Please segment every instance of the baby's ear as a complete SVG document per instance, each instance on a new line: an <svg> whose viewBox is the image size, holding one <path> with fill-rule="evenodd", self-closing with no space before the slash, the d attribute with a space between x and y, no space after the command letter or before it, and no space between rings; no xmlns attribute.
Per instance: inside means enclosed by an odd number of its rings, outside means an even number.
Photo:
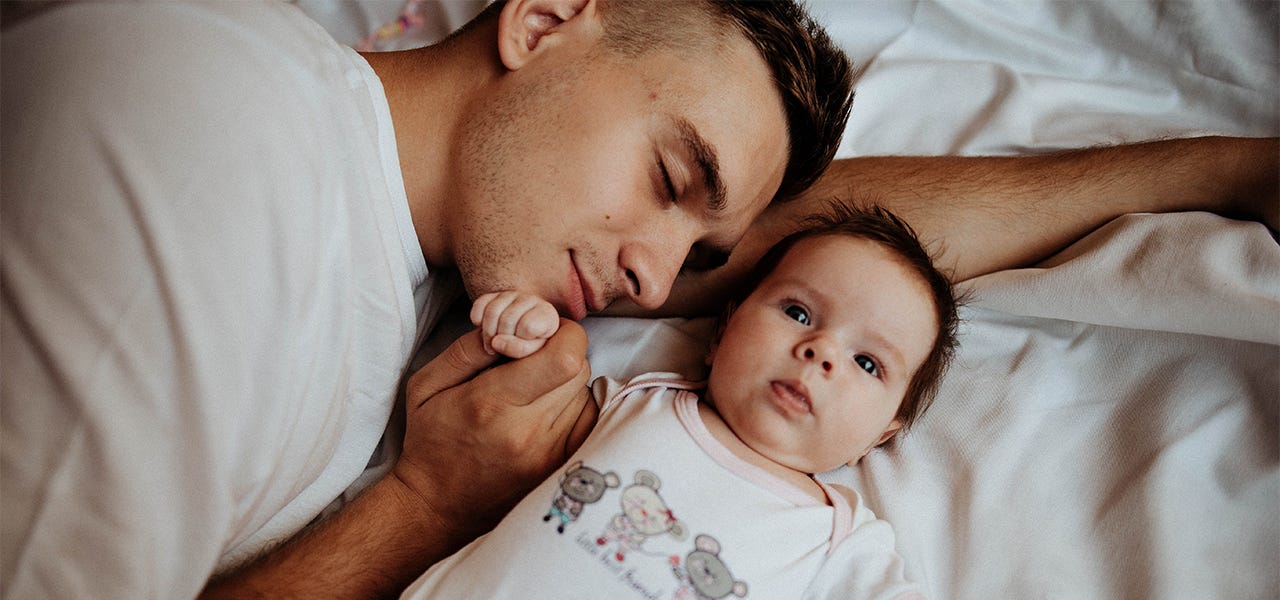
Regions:
<svg viewBox="0 0 1280 600"><path fill-rule="evenodd" d="M872 448L880 446L894 437L903 427L903 423L899 418L894 418L888 425L877 441L852 460L847 463L848 466L855 466Z"/></svg>
<svg viewBox="0 0 1280 600"><path fill-rule="evenodd" d="M882 445L896 435L903 427L903 422L898 418L894 418L889 424L876 443L875 446Z"/></svg>

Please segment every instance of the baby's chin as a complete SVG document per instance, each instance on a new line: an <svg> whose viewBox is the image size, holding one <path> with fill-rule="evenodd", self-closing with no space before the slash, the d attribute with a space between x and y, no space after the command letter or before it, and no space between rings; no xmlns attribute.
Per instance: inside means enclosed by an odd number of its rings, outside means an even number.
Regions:
<svg viewBox="0 0 1280 600"><path fill-rule="evenodd" d="M805 470L805 472L814 475L830 472L848 466L855 466L862 457L858 457L847 460L835 460L828 462L819 463L815 469L811 470Z"/></svg>
<svg viewBox="0 0 1280 600"><path fill-rule="evenodd" d="M811 457L797 456L777 449L767 444L756 443L752 441L743 439L744 443L758 454L773 462L791 470L813 475L835 470L843 466L856 464L861 458L843 459L839 457Z"/></svg>

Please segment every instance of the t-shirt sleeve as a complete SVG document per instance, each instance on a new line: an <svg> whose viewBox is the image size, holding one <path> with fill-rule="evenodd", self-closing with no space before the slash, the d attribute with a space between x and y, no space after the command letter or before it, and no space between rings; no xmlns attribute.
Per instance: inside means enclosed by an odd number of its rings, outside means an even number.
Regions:
<svg viewBox="0 0 1280 600"><path fill-rule="evenodd" d="M290 283L261 251L288 229L265 201L283 188L269 177L291 153L255 140L264 126L246 84L282 79L279 54L240 42L238 21L199 6L108 4L59 7L5 29L3 51L3 220L0 224L3 273L2 340L2 533L0 573L8 597L194 597L258 498L249 493L261 482L295 475L271 471L287 436L271 436L286 420L285 389L253 389L283 363L267 293ZM307 22L286 16L281 7L246 8L273 26ZM320 454L328 448L314 440L299 451ZM284 119L281 128L306 125Z"/></svg>
<svg viewBox="0 0 1280 600"><path fill-rule="evenodd" d="M145 150L152 135L163 135L167 120L139 98L146 89L130 89L128 76L106 83L117 71L106 67L114 59L126 64L138 57L116 37L92 35L86 28L92 15L73 7L55 9L5 31L4 59L3 284L6 289L3 304L3 582L13 597L192 597L215 566L232 515L231 495L219 470L221 435L198 407L171 399L194 396L205 383L189 368L202 359L189 351L198 331L181 327L184 304L176 298L184 277L160 250L174 240L168 213L148 209L146 202L168 186L153 174L153 154ZM130 68L144 70L155 65L143 59ZM113 28L110 19L93 28ZM149 129L134 126L149 118Z"/></svg>

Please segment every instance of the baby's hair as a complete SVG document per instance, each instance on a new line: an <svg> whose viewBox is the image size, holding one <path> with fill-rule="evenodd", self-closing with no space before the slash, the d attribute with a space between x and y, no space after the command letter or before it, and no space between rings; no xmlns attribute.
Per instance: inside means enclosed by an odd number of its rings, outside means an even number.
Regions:
<svg viewBox="0 0 1280 600"><path fill-rule="evenodd" d="M923 363L912 376L897 416L904 432L922 415L932 402L942 378L953 359L958 344L957 335L959 320L957 309L964 300L956 295L947 276L938 269L928 251L922 246L913 228L891 212L879 206L851 207L841 204L833 204L826 214L813 215L805 221L806 227L784 238L771 247L758 262L721 317L721 330L734 308L743 302L776 267L791 248L801 240L828 235L842 235L870 241L886 249L927 285L934 305L938 331L929 353Z"/></svg>

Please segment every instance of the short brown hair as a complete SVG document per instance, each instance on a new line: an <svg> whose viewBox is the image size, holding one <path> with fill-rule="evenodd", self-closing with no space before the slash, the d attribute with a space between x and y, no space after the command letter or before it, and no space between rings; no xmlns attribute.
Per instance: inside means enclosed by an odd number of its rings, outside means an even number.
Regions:
<svg viewBox="0 0 1280 600"><path fill-rule="evenodd" d="M600 11L605 30L604 47L625 56L636 56L656 48L692 48L704 41L708 30L737 31L753 44L770 69L785 110L788 126L788 162L774 202L792 198L814 183L834 158L850 113L854 72L847 56L795 0L600 0ZM507 0L497 0L452 35L457 35L483 19L497 16Z"/></svg>
<svg viewBox="0 0 1280 600"><path fill-rule="evenodd" d="M901 406L896 416L903 425L901 432L905 432L922 415L932 402L942 378L952 361L958 345L958 308L964 301L963 297L958 297L947 276L936 267L932 258L909 225L891 212L878 206L852 207L837 203L831 206L828 213L815 215L806 220L807 227L784 238L769 249L752 270L721 318L718 335L735 306L740 305L776 267L791 248L801 240L821 236L833 235L848 236L873 242L886 249L925 283L933 301L938 330L929 353L922 364L911 377Z"/></svg>
<svg viewBox="0 0 1280 600"><path fill-rule="evenodd" d="M853 71L849 59L820 26L793 0L759 1L737 0L602 0L600 4L607 48L632 56L656 47L675 48L691 46L704 39L708 17L713 28L740 32L756 48L770 69L786 113L789 137L788 164L774 201L787 199L809 188L832 161L847 122L852 102Z"/></svg>

